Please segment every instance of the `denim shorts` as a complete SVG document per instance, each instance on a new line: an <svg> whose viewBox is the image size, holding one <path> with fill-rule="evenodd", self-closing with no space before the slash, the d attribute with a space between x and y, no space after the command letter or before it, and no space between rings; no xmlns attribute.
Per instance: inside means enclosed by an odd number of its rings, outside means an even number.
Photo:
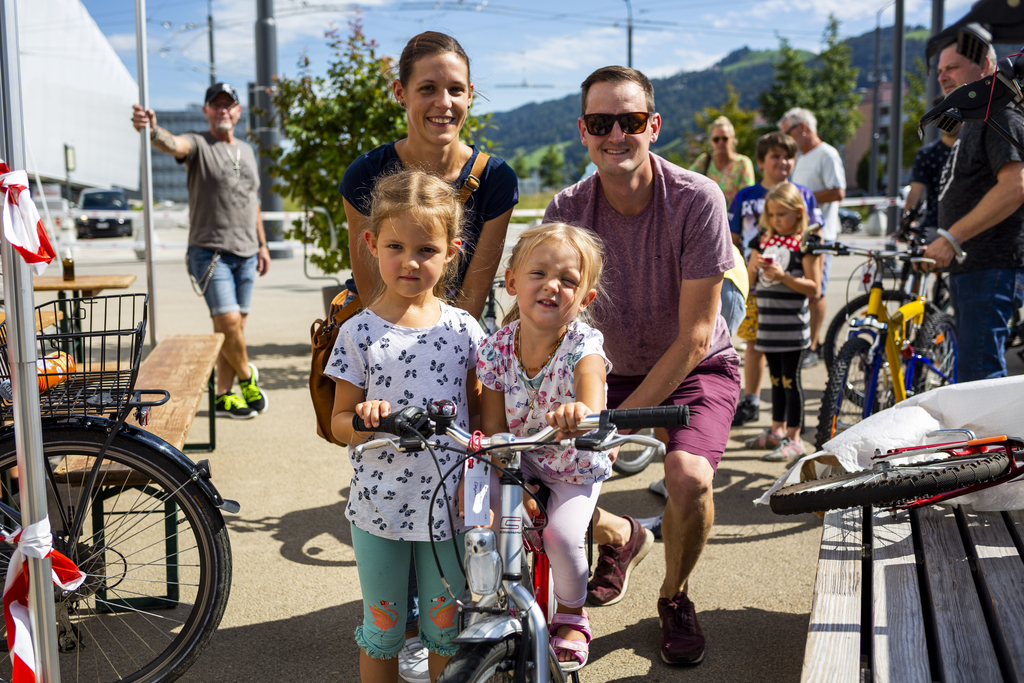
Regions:
<svg viewBox="0 0 1024 683"><path fill-rule="evenodd" d="M735 335L738 328L746 315L746 302L742 293L731 280L727 279L723 281L721 293L721 313L727 324L730 335Z"/></svg>
<svg viewBox="0 0 1024 683"><path fill-rule="evenodd" d="M824 255L822 279L820 292L821 296L825 296L829 282L833 255L832 253L826 253ZM831 245L836 242L828 240L823 240L823 245Z"/></svg>
<svg viewBox="0 0 1024 683"><path fill-rule="evenodd" d="M243 257L227 252L219 252L220 257L207 283L206 278L207 272L216 252L206 248L190 246L187 252L187 261L189 270L192 276L199 284L200 291L205 286L204 296L212 317L234 312L249 314L253 288L256 277L257 255Z"/></svg>

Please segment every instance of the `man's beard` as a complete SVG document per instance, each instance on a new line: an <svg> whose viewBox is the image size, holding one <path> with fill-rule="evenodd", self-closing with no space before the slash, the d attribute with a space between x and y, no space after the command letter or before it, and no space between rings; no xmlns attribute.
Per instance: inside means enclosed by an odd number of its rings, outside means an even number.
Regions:
<svg viewBox="0 0 1024 683"><path fill-rule="evenodd" d="M229 132L233 130L234 126L230 121L222 121L214 124L215 129L219 132L224 133Z"/></svg>

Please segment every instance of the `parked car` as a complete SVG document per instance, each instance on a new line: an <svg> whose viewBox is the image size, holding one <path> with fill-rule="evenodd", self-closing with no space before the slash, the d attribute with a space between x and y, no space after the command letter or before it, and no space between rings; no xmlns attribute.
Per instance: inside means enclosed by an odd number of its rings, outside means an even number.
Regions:
<svg viewBox="0 0 1024 683"><path fill-rule="evenodd" d="M862 229L860 214L852 209L840 207L839 213L841 224L841 233L856 233Z"/></svg>
<svg viewBox="0 0 1024 683"><path fill-rule="evenodd" d="M91 218L83 213L76 219L77 238L120 237L132 235L132 218ZM82 191L79 197L79 208L84 211L88 210L121 211L127 212L131 210L124 190L115 189L87 189Z"/></svg>

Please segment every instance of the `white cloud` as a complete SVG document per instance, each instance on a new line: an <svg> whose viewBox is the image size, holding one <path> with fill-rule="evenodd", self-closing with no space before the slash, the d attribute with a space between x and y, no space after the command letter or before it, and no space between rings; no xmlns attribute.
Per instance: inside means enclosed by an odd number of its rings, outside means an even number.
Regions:
<svg viewBox="0 0 1024 683"><path fill-rule="evenodd" d="M645 66L642 71L650 78L661 78L671 76L684 71L701 71L720 61L728 53L709 53L694 49L681 48L673 51L673 58L660 66L650 67Z"/></svg>
<svg viewBox="0 0 1024 683"><path fill-rule="evenodd" d="M125 53L129 52L134 53L136 49L136 36L134 32L132 33L127 33L111 34L106 36L108 41L115 51L119 53Z"/></svg>
<svg viewBox="0 0 1024 683"><path fill-rule="evenodd" d="M621 62L625 52L622 30L614 27L589 29L585 31L558 36L528 37L526 50L499 52L493 58L496 69L513 73L543 73L574 72L580 70L589 70L613 62Z"/></svg>

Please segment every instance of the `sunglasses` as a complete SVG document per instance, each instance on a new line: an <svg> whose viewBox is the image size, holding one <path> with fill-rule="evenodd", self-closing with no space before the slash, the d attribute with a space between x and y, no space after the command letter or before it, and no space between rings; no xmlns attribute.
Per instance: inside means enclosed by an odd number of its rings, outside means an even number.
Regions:
<svg viewBox="0 0 1024 683"><path fill-rule="evenodd" d="M785 129L784 134L788 136L792 136L792 131L793 131L801 125L803 125L801 123L797 123L790 127L786 130Z"/></svg>
<svg viewBox="0 0 1024 683"><path fill-rule="evenodd" d="M715 136L717 137L712 137L711 139L713 143L717 143L726 141L730 140L728 136Z"/></svg>
<svg viewBox="0 0 1024 683"><path fill-rule="evenodd" d="M640 134L646 130L648 121L654 112L630 112L632 113L615 114L593 113L582 116L588 133L595 136L604 136L611 133L615 122L618 122L622 134Z"/></svg>

